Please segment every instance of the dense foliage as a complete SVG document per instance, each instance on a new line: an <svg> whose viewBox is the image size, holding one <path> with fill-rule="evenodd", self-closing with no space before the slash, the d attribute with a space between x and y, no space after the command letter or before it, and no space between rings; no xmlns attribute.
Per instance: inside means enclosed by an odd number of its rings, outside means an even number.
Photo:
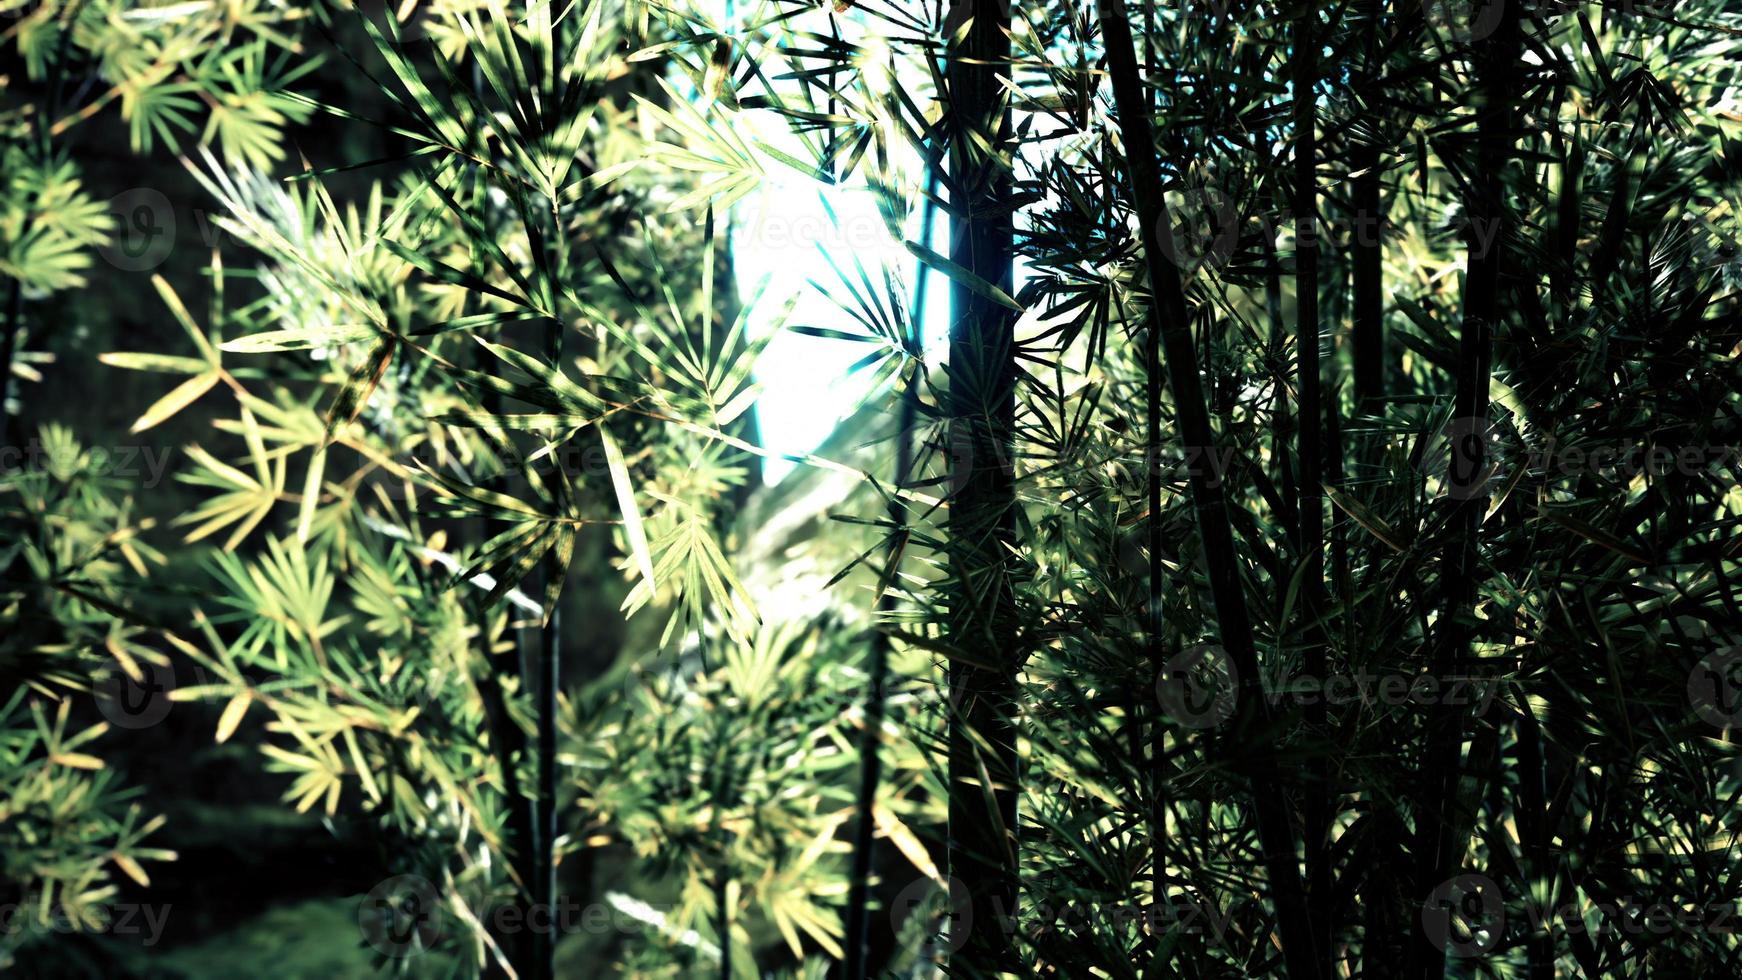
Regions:
<svg viewBox="0 0 1742 980"><path fill-rule="evenodd" d="M0 478L0 966L33 974L595 976L1736 976L1739 613L1742 18L1722 4L1182 3L848 0L319 3L0 0L5 432ZM819 246L801 286L833 312L799 319L782 283L737 289L733 231L766 188L795 178L822 193L869 195L890 250ZM758 358L780 336L859 349L865 403L783 483L763 483Z"/></svg>

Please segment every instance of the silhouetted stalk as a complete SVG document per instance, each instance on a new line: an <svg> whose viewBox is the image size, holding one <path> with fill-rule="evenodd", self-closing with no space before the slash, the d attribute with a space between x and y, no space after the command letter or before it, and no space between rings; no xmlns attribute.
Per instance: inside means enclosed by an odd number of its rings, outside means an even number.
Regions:
<svg viewBox="0 0 1742 980"><path fill-rule="evenodd" d="M1163 557L1162 499L1163 469L1161 462L1162 418L1161 410L1162 368L1160 332L1154 328L1153 317L1145 338L1145 471L1147 511L1146 544L1148 554L1145 620L1148 637L1148 653L1152 666L1159 670L1164 662ZM1165 905L1167 871L1165 865L1166 812L1163 797L1167 771L1166 728L1159 716L1151 720L1149 761L1152 793L1151 825L1152 859L1151 863L1152 901L1157 909ZM1154 72L1151 42L1153 27L1152 6L1145 5L1145 54L1149 71ZM1147 111L1153 111L1156 89L1153 85Z"/></svg>
<svg viewBox="0 0 1742 980"><path fill-rule="evenodd" d="M1341 486L1346 480L1345 464L1347 460L1340 408L1342 385L1334 384L1326 403L1326 446L1325 463L1330 486ZM1331 560L1328 594L1333 593L1339 601L1347 601L1352 589L1348 545L1344 522L1337 521L1334 514L1328 531ZM1344 616L1343 620L1346 625L1350 619Z"/></svg>
<svg viewBox="0 0 1742 980"><path fill-rule="evenodd" d="M1381 179L1381 152L1377 141L1357 138L1351 150L1352 181L1351 196L1356 225L1352 252L1353 311L1351 337L1356 409L1373 412L1376 400L1383 398L1385 369L1383 314L1383 238L1384 220ZM1365 11L1366 50L1360 75L1363 98L1373 100L1379 73L1377 46L1383 0L1362 0ZM1375 107L1371 100L1365 106L1370 114Z"/></svg>
<svg viewBox="0 0 1742 980"><path fill-rule="evenodd" d="M723 871L715 876L715 893L717 912L715 925L719 935L720 965L718 976L722 980L731 980L733 973L731 962L731 907L728 899L729 883L726 875Z"/></svg>
<svg viewBox="0 0 1742 980"><path fill-rule="evenodd" d="M1300 469L1296 555L1305 568L1300 591L1304 627L1303 676L1321 684L1326 674L1326 648L1319 622L1323 607L1323 560L1324 534L1322 473L1324 404L1321 396L1320 365L1319 273L1316 112L1317 60L1316 4L1303 3L1295 22L1295 34L1290 54L1294 102L1294 211L1296 218L1296 337L1298 404L1298 452ZM1322 756L1309 764L1303 814L1309 907L1325 921L1330 882L1327 833L1329 821L1328 768ZM1306 708L1306 721L1315 738L1326 736L1327 707L1319 698ZM1330 933L1319 930L1315 919L1317 949L1329 953Z"/></svg>
<svg viewBox="0 0 1742 980"><path fill-rule="evenodd" d="M1149 328L1161 337L1152 349L1164 357L1182 439L1189 452L1210 450L1215 442L1189 327L1189 314L1179 272L1172 258L1172 233L1124 1L1105 0L1100 6L1107 59L1127 162L1129 184L1136 208L1153 297ZM1268 727L1269 711L1260 691L1257 659L1226 502L1219 482L1194 467L1189 478L1205 563L1223 646L1238 674L1235 737ZM1258 747L1266 736L1260 735L1250 750L1253 761L1242 763L1252 787L1263 861L1277 908L1278 930L1290 977L1319 978L1321 961L1301 885L1294 834L1283 794L1276 788L1277 771L1269 752Z"/></svg>
<svg viewBox="0 0 1742 980"><path fill-rule="evenodd" d="M21 280L13 279L10 286L3 334L0 334L0 379L0 444L14 445L12 416L7 406L12 385L12 368L15 351L19 343L23 325Z"/></svg>
<svg viewBox="0 0 1742 980"><path fill-rule="evenodd" d="M1293 424L1291 404L1287 396L1287 378L1285 354L1288 344L1287 329L1282 310L1282 266L1277 253L1273 234L1264 234L1262 238L1262 248L1265 259L1265 300L1271 331L1267 344L1265 363L1273 381L1274 391L1271 408L1271 447L1276 473L1280 515L1292 541L1297 536L1298 518L1297 495L1290 439ZM1259 134L1257 141L1260 159L1270 160L1269 141ZM1272 193L1270 205L1280 213L1284 203L1281 193ZM1280 597L1275 610L1280 616L1282 603Z"/></svg>
<svg viewBox="0 0 1742 980"><path fill-rule="evenodd" d="M949 837L949 873L965 885L971 902L964 940L952 963L955 972L978 976L1016 968L1015 953L1004 917L1015 915L1017 895L1017 761L1015 719L1017 617L1010 569L1015 545L1013 447L1015 414L1014 312L954 280L947 403L952 439L966 455L958 460L948 521L950 641L963 655L948 665L951 703ZM979 278L1011 293L1013 280L1012 201L1009 162L990 160L969 135L977 130L997 154L1009 151L1011 124L1000 77L1010 62L1009 9L1003 0L953 0L951 30L965 28L949 54L946 76L950 118L951 259Z"/></svg>
<svg viewBox="0 0 1742 980"><path fill-rule="evenodd" d="M1518 784L1517 821L1523 859L1522 870L1527 881L1553 880L1557 875L1547 833L1548 809L1546 804L1547 794L1540 728L1528 703L1523 705L1515 727ZM1555 940L1546 926L1533 929L1527 945L1530 980L1555 980Z"/></svg>
<svg viewBox="0 0 1742 980"><path fill-rule="evenodd" d="M887 631L874 627L871 636L870 684L865 705L865 727L859 743L860 771L847 918L846 975L849 980L861 980L868 976L869 946L869 888L875 853L875 799L881 783L881 736L887 697L887 663L890 641ZM919 386L925 367L922 359L915 367L916 375L904 390L897 420L894 477L895 492L889 497L888 514L892 530L877 606L878 613L891 612L896 604L891 589L906 543L907 509L899 493L912 478L911 433L916 422ZM909 320L923 332L929 275L923 267L919 268ZM922 210L920 242L930 247L936 211L936 174L928 180L928 193Z"/></svg>
<svg viewBox="0 0 1742 980"><path fill-rule="evenodd" d="M537 771L536 828L537 854L536 877L532 884L535 909L542 909L551 928L534 931L534 976L544 980L554 977L554 916L556 892L555 831L555 772L557 689L560 679L559 661L561 654L561 611L559 598L541 632L540 671L537 708ZM546 581L563 573L554 566L554 559L548 559L544 574Z"/></svg>
<svg viewBox="0 0 1742 980"><path fill-rule="evenodd" d="M1442 678L1457 672L1470 651L1473 632L1471 619L1478 578L1478 532L1487 501L1481 482L1485 459L1493 328L1500 313L1499 288L1504 241L1504 179L1513 151L1520 27L1518 5L1506 4L1494 34L1476 43L1477 161L1466 206L1472 229L1463 304L1453 417L1472 425L1474 436L1453 447L1448 479L1452 508L1449 537L1439 572L1444 604L1432 655L1431 674ZM1416 897L1425 898L1450 872L1459 852L1451 811L1463 768L1459 765L1465 717L1463 708L1444 699L1429 706L1422 767L1423 789L1416 830ZM1418 928L1414 933L1411 975L1438 978L1443 974L1445 953Z"/></svg>
<svg viewBox="0 0 1742 980"><path fill-rule="evenodd" d="M536 707L537 743L537 787L535 817L535 838L537 842L536 876L532 884L534 908L542 910L548 928L533 931L533 974L536 980L554 980L554 962L557 885L556 853L556 736L562 624L560 593L554 600L540 635L539 676ZM551 318L545 323L547 358L560 371L564 343L563 323L560 318ZM562 578L567 571L559 564L558 549L553 548L541 563L541 596L546 584ZM562 223L553 201L551 243L560 240ZM560 502L561 485L552 475L551 490ZM564 466L564 454L553 453L553 467ZM549 297L554 306L556 291L553 283Z"/></svg>
<svg viewBox="0 0 1742 980"><path fill-rule="evenodd" d="M1356 415L1381 413L1386 374L1383 270L1385 218L1381 176L1382 151L1375 132L1369 140L1356 133L1351 151L1351 205L1356 223L1351 258L1352 295L1350 344L1353 364L1353 404ZM1396 952L1403 947L1395 940L1401 930L1394 907L1399 876L1397 849L1401 832L1395 806L1388 801L1369 798L1369 866L1361 887L1364 912L1361 967L1368 976L1395 975L1404 968ZM1385 64L1379 49L1385 0L1362 0L1364 47L1358 85L1364 110L1371 117L1384 103L1379 87ZM1339 601L1350 603L1353 589L1343 521L1332 523L1332 579ZM1329 423L1332 427L1330 456L1333 485L1344 486L1344 444L1337 405L1341 399L1334 399ZM1358 461L1376 461L1383 452L1380 440L1361 438L1357 427L1356 452Z"/></svg>
<svg viewBox="0 0 1742 980"><path fill-rule="evenodd" d="M510 713L502 682L504 676L523 679L517 631L515 646L499 656L489 646L491 610L481 604L474 614L482 644L485 668L476 681L484 709L493 751L503 775L503 791L508 811L508 837L512 853L512 875L530 898L537 871L537 835L533 801L520 779L519 767L528 757L529 748L526 734ZM518 975L531 977L530 937L525 930L503 930L492 917L491 934ZM487 542L508 528L506 522L484 517L479 519L479 543ZM494 417L505 413L503 393L489 388L482 394L485 410ZM481 69L475 61L472 67L472 83L476 99L483 100ZM482 347L471 344L471 369L482 370ZM499 494L506 489L506 481L498 475L485 482L489 489ZM494 226L494 212L486 206L478 211L485 229ZM485 976L490 978L508 976L493 959L486 967Z"/></svg>

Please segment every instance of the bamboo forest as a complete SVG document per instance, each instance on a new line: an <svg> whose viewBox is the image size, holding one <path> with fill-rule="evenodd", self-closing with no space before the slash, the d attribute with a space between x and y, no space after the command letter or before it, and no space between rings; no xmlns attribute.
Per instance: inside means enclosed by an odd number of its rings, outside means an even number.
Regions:
<svg viewBox="0 0 1742 980"><path fill-rule="evenodd" d="M1742 977L1742 2L1711 0L0 0L0 977L172 980L414 978L1020 978L1372 980Z"/></svg>

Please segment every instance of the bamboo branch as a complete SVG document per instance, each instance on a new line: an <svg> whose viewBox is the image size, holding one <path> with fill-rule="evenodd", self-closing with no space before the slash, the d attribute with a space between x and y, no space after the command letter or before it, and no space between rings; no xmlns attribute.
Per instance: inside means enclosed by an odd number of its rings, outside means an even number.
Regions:
<svg viewBox="0 0 1742 980"><path fill-rule="evenodd" d="M1189 313L1179 271L1172 259L1172 233L1124 0L1106 0L1101 6L1103 37L1135 206L1154 298L1150 312L1150 330L1159 335L1159 344L1151 346L1164 359L1181 434L1189 452L1213 448L1214 439L1189 327ZM1259 691L1256 651L1241 581L1230 519L1220 484L1195 467L1189 481L1222 643L1239 675L1234 731L1248 734L1267 725L1269 711ZM1276 770L1268 752L1254 748L1255 761L1246 765L1252 786L1263 858L1277 910L1279 932L1290 977L1318 978L1323 957L1316 951L1311 920L1302 892L1295 840L1286 805L1275 784Z"/></svg>

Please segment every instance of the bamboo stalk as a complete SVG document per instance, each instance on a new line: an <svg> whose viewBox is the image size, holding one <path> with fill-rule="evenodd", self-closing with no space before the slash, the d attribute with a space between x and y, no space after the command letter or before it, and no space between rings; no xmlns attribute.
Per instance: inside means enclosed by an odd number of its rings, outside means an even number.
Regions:
<svg viewBox="0 0 1742 980"><path fill-rule="evenodd" d="M1324 494L1322 486L1324 405L1321 391L1320 348L1316 85L1318 80L1316 6L1304 3L1295 21L1295 34L1290 54L1294 99L1294 196L1296 223L1296 338L1298 405L1298 455L1300 467L1296 559L1306 566L1301 590L1304 644L1303 676L1322 683L1327 669L1325 636L1318 622L1324 608ZM1311 762L1304 795L1303 829L1307 872L1306 886L1310 912L1326 913L1331 886L1327 839L1330 819L1329 767L1322 755ZM1306 723L1318 738L1327 736L1327 706L1319 699L1306 708ZM1314 920L1315 948L1329 953L1328 914L1320 914Z"/></svg>
<svg viewBox="0 0 1742 980"><path fill-rule="evenodd" d="M1383 212L1380 146L1373 140L1360 140L1351 148L1351 167L1355 171L1351 189L1352 205L1357 223L1352 253L1352 325L1350 339L1353 356L1354 393L1357 407L1368 411L1384 395L1385 345L1383 322ZM1379 80L1377 46L1383 0L1362 0L1365 16L1365 50L1361 70L1361 88L1371 94Z"/></svg>
<svg viewBox="0 0 1742 980"><path fill-rule="evenodd" d="M1499 315L1504 209L1504 178L1513 152L1517 57L1520 44L1520 17L1515 5L1504 5L1495 33L1476 43L1477 79L1481 102L1477 111L1478 168L1467 205L1474 230L1491 229L1491 234L1472 235L1472 242L1488 241L1487 250L1470 250L1465 285L1454 411L1456 419L1485 420L1488 412L1493 326ZM1471 616L1476 593L1480 520L1487 502L1477 483L1485 464L1486 438L1475 438L1462 447L1472 458L1454 458L1450 473L1453 495L1450 538L1441 558L1440 583L1446 600L1432 654L1431 673L1441 677L1454 673L1469 651L1473 634ZM1449 874L1460 850L1451 809L1462 772L1460 760L1465 710L1441 701L1429 706L1422 763L1423 793L1416 831L1416 894L1425 896ZM1443 974L1445 953L1417 929L1412 947L1411 975L1437 978Z"/></svg>
<svg viewBox="0 0 1742 980"><path fill-rule="evenodd" d="M533 931L533 977L537 980L554 980L558 886L555 855L557 831L556 804L556 722L561 675L562 633L561 594L555 599L540 634L539 675L536 704L537 746L537 788L535 809L536 877L532 884L534 909L543 909L548 928ZM545 322L546 353L551 364L560 368L564 345L563 321L554 317ZM542 587L567 575L554 547L541 563ZM553 200L551 213L552 227L548 246L553 252L563 233L560 214ZM549 484L553 495L561 493L561 482L553 476ZM564 453L554 453L554 467L565 467ZM556 291L553 283L551 293L554 309ZM551 268L561 268L554 260Z"/></svg>
<svg viewBox="0 0 1742 980"><path fill-rule="evenodd" d="M1189 327L1189 314L1178 269L1171 259L1171 229L1124 0L1106 0L1100 7L1105 49L1126 156L1130 187L1137 213L1154 300L1150 310L1150 330L1160 336L1153 350L1164 357L1181 435L1189 451L1211 449L1214 439ZM1189 480L1222 643L1239 675L1235 713L1237 735L1267 726L1269 710L1259 692L1256 650L1242 586L1230 519L1220 483L1194 468ZM1290 977L1313 978L1321 976L1319 953L1301 885L1295 837L1283 797L1276 789L1276 769L1267 751L1255 750L1256 761L1245 765L1252 787L1263 859L1278 914L1278 931Z"/></svg>
<svg viewBox="0 0 1742 980"><path fill-rule="evenodd" d="M6 406L12 386L12 369L15 351L19 344L23 326L21 280L13 279L10 286L4 328L0 335L0 445L14 445L12 416Z"/></svg>
<svg viewBox="0 0 1742 980"><path fill-rule="evenodd" d="M970 901L967 930L951 970L974 976L1016 969L1015 951L1004 918L1015 915L1018 890L1016 829L1018 768L1015 722L1017 620L1010 566L1015 545L1013 447L1016 378L1012 311L953 280L947 405L953 438L968 455L958 465L948 521L949 637L976 661L995 665L987 670L963 659L951 662L948 677L953 710L949 738L949 873L965 885ZM950 52L946 75L950 122L950 258L975 276L1010 293L1013 280L1012 193L1007 161L988 161L971 136L976 129L998 154L1010 146L1011 122L999 73L1010 63L1009 8L1002 0L953 0L950 18L960 40Z"/></svg>
<svg viewBox="0 0 1742 980"><path fill-rule="evenodd" d="M882 777L881 736L887 700L887 661L890 643L888 632L875 628L871 637L870 685L865 707L865 729L859 742L860 771L847 917L846 975L849 980L862 980L869 976L869 890L875 854L875 801ZM904 389L897 424L894 482L898 491L912 479L912 431L917 419L919 385L925 368L922 362L915 366L916 376ZM906 541L907 507L899 492L891 495L887 513L893 529L877 608L881 614L893 610L895 603L889 586L899 565ZM930 274L922 267L918 274L909 320L923 332ZM930 248L936 212L935 195L937 181L934 172L922 212L920 241Z"/></svg>

